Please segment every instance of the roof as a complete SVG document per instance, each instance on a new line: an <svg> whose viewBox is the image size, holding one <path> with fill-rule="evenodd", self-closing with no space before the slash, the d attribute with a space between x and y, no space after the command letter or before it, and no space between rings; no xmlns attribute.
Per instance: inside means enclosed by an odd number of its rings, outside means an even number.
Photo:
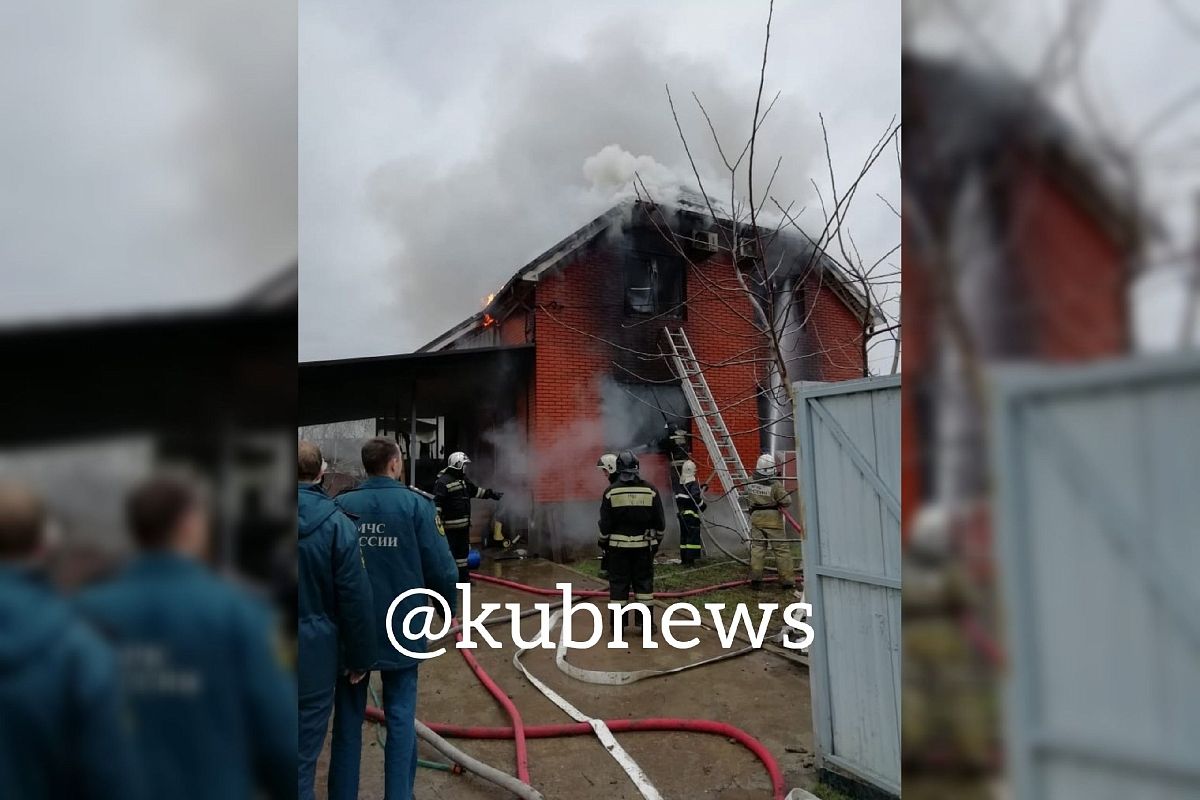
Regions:
<svg viewBox="0 0 1200 800"><path fill-rule="evenodd" d="M443 333L420 348L418 352L440 351L478 328L506 295L522 282L536 283L545 275L552 274L568 264L572 257L620 220L628 218L641 201L629 199L620 202L556 243L517 271L496 293L487 306ZM818 264L838 278L828 285L853 310L861 316L869 305L862 293L836 261L822 251ZM732 216L726 207L710 197L706 202L703 195L686 189L681 191L670 207L693 218L712 220L709 207L718 214L722 222L732 222ZM811 238L784 229L776 238L778 242L797 247L796 261L810 261L813 246ZM876 322L883 321L878 311L871 309Z"/></svg>
<svg viewBox="0 0 1200 800"><path fill-rule="evenodd" d="M1113 234L1117 241L1132 246L1142 231L1153 227L1153 221L1139 216L1131 195L1119 189L1108 173L1106 163L1080 133L1049 106L1035 85L996 71L987 71L950 60L936 60L905 54L902 65L905 115L905 186L936 216L946 211L939 202L954 197L953 187L976 165L1003 167L1003 154L1015 151L1033 156L1077 202L1082 209Z"/></svg>
<svg viewBox="0 0 1200 800"><path fill-rule="evenodd" d="M523 380L532 367L533 345L522 345L411 353L299 363L299 385L298 424L305 425L388 416L407 417L413 405L417 405L418 417L446 414L460 405L475 409L490 398L511 399L519 393L502 389L509 383Z"/></svg>

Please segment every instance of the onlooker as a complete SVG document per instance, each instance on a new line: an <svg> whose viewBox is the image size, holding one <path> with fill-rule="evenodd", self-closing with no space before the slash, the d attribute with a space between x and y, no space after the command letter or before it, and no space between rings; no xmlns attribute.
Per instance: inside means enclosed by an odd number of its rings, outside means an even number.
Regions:
<svg viewBox="0 0 1200 800"><path fill-rule="evenodd" d="M47 514L40 500L24 487L0 483L0 743L0 797L33 800L67 797L116 799L140 796L133 767L128 719L123 715L116 660L112 650L50 589L40 573L46 547Z"/></svg>
<svg viewBox="0 0 1200 800"><path fill-rule="evenodd" d="M387 610L395 598L409 589L426 588L441 594L453 615L457 602L455 583L459 573L443 532L438 523L433 502L401 483L402 459L396 442L376 437L362 446L362 462L369 478L354 489L339 495L337 503L357 520L359 539L375 596L375 628L378 647L373 668L380 671L387 730L385 757L385 800L411 800L417 763L416 737L414 724L417 686L417 661L390 646L385 629ZM355 800L358 796L359 759L368 685L342 679L338 683L329 779L331 800ZM427 603L416 597L406 599L394 612L394 621L403 619L411 610ZM410 639L394 626L394 631L407 651L421 653L425 648L424 639Z"/></svg>
<svg viewBox="0 0 1200 800"><path fill-rule="evenodd" d="M324 742L340 668L349 671L349 680L355 683L362 681L374 658L375 643L372 592L354 524L319 487L326 466L317 445L301 440L298 446L298 527L299 621L298 654L300 732L299 743L299 800L313 800L316 764Z"/></svg>
<svg viewBox="0 0 1200 800"><path fill-rule="evenodd" d="M178 798L252 798L265 789L272 798L294 798L296 723L293 701L294 681L280 663L277 628L266 605L211 572L205 564L210 538L209 516L203 496L192 482L176 477L155 477L135 488L126 499L126 517L139 553L132 563L112 580L81 593L78 606L118 648L123 689L133 718L139 768L150 796Z"/></svg>

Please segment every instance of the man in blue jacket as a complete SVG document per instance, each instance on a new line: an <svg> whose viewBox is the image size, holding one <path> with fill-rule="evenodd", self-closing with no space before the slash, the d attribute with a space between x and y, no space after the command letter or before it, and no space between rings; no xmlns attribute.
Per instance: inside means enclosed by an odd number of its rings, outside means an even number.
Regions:
<svg viewBox="0 0 1200 800"><path fill-rule="evenodd" d="M299 593L300 771L300 800L313 800L316 763L323 745L340 669L349 672L349 680L366 688L364 678L375 657L373 598L354 524L319 487L325 467L319 448L309 441L298 442L299 495L298 500L299 543L298 548Z"/></svg>
<svg viewBox="0 0 1200 800"><path fill-rule="evenodd" d="M181 477L155 476L134 489L126 499L126 517L139 555L113 579L80 593L77 606L114 645L120 656L122 687L132 715L140 769L150 796L201 800L212 797L253 799L263 792L277 799L294 797L296 724L293 678L280 662L279 630L267 605L215 574L205 565L211 533L206 501L194 483Z"/></svg>
<svg viewBox="0 0 1200 800"><path fill-rule="evenodd" d="M430 500L401 483L402 461L397 443L384 438L373 438L362 447L362 461L369 478L354 489L340 495L336 502L357 521L359 537L374 593L377 651L373 669L380 671L387 731L385 758L385 800L410 800L413 795L417 753L414 725L417 683L417 662L391 646L385 627L387 610L396 597L410 589L426 588L442 596L452 616L457 606L456 582L458 570ZM359 758L368 684L338 680L330 769L330 800L353 800L358 797ZM417 595L407 599L394 610L393 633L406 650L416 653L425 652L425 639L407 637L399 623L412 609L430 604Z"/></svg>
<svg viewBox="0 0 1200 800"><path fill-rule="evenodd" d="M116 660L110 648L53 592L40 575L47 515L39 499L24 487L0 484L0 797L39 800L67 797L110 800L138 797L128 719L123 713Z"/></svg>

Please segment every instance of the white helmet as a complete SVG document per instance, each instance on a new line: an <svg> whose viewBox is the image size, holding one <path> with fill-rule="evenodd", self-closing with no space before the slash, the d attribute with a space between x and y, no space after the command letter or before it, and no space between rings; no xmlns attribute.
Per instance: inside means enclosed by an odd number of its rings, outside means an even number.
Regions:
<svg viewBox="0 0 1200 800"><path fill-rule="evenodd" d="M617 455L613 453L604 453L599 459L597 463L597 468L609 475L614 474L616 470Z"/></svg>
<svg viewBox="0 0 1200 800"><path fill-rule="evenodd" d="M680 470L680 479L681 483L689 483L696 480L696 474L697 470L696 465L692 460L685 460L682 464Z"/></svg>
<svg viewBox="0 0 1200 800"><path fill-rule="evenodd" d="M447 464L450 469L462 470L466 464L471 463L471 461L464 452L459 451L451 454L448 458Z"/></svg>
<svg viewBox="0 0 1200 800"><path fill-rule="evenodd" d="M767 477L774 477L776 473L776 462L773 454L761 454L757 461L755 469L758 474Z"/></svg>

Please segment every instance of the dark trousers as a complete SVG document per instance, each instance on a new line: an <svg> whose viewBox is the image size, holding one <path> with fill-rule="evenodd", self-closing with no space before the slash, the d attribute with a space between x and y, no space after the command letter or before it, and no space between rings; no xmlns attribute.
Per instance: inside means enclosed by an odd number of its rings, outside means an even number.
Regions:
<svg viewBox="0 0 1200 800"><path fill-rule="evenodd" d="M685 565L693 563L699 559L702 555L701 524L699 518L689 515L679 515L680 529L680 542L681 562Z"/></svg>
<svg viewBox="0 0 1200 800"><path fill-rule="evenodd" d="M469 582L469 568L467 564L470 548L470 534L469 527L454 529L446 529L446 535L450 549L458 567L458 582Z"/></svg>
<svg viewBox="0 0 1200 800"><path fill-rule="evenodd" d="M609 547L608 554L609 590L610 600L625 603L631 589L635 594L635 599L647 603L653 599L653 555L649 546L634 548Z"/></svg>
<svg viewBox="0 0 1200 800"><path fill-rule="evenodd" d="M414 725L417 691L417 670L415 666L411 668L381 671L382 699L387 734L384 756L385 800L412 800L417 764L417 739ZM329 769L329 800L357 800L359 793L360 758L362 749L362 735L368 691L369 677L353 685L344 676L339 680L336 695Z"/></svg>
<svg viewBox="0 0 1200 800"><path fill-rule="evenodd" d="M301 698L298 711L299 723L298 759L299 763L298 792L299 800L314 800L315 796L314 788L316 765L322 749L327 730L329 717L334 705L334 690L331 686L328 692Z"/></svg>

